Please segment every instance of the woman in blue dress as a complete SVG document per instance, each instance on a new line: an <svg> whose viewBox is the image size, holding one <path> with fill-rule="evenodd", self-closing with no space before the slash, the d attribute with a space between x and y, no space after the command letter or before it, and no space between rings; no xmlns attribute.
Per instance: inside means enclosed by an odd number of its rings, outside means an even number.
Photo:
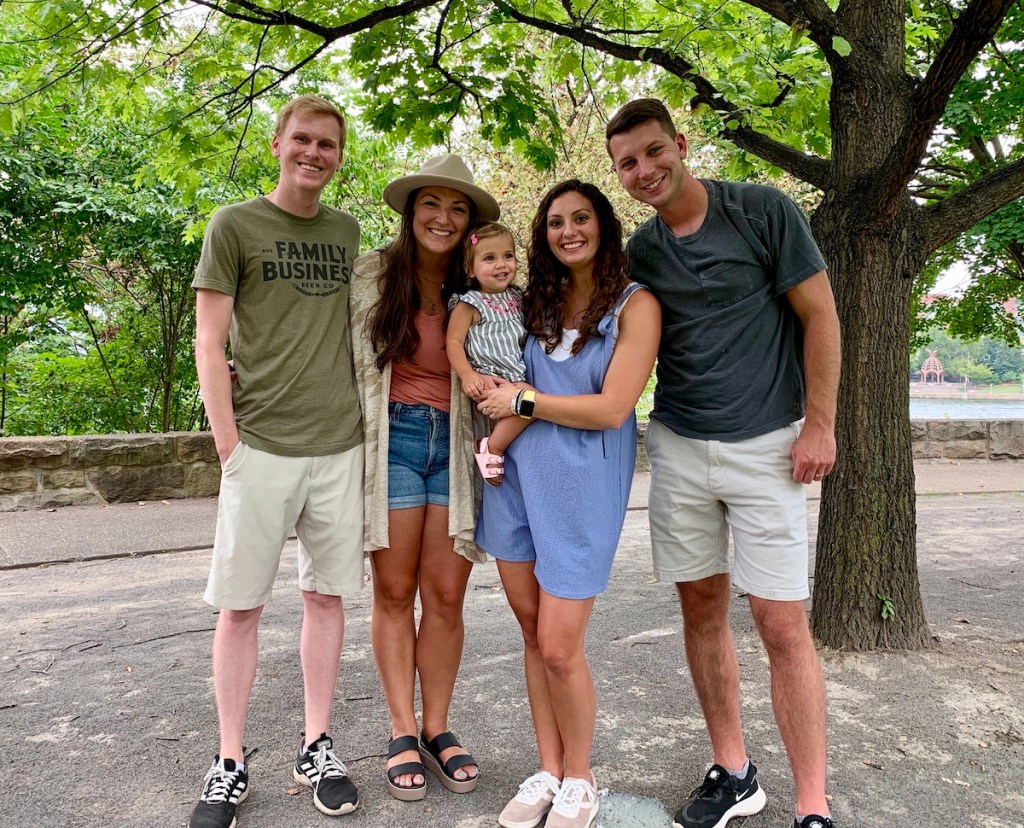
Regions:
<svg viewBox="0 0 1024 828"><path fill-rule="evenodd" d="M593 185L570 179L546 193L533 220L524 305L527 338L525 353L529 391L508 384L489 391L478 407L491 418L515 415L533 420L505 455L503 485L486 487L475 542L495 558L508 600L522 630L525 652L525 675L540 759L540 771L524 781L498 819L503 828L533 828L547 815L547 828L588 828L598 811L596 782L588 764L597 714L594 686L584 652L584 636L596 596L606 588L628 501L636 450L635 407L656 359L660 330L660 306L649 292L628 281L621 226L607 198Z"/></svg>

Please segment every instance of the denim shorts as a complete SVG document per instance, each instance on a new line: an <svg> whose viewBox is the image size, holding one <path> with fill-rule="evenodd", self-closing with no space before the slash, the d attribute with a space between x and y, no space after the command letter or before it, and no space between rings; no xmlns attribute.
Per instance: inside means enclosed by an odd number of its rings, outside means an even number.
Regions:
<svg viewBox="0 0 1024 828"><path fill-rule="evenodd" d="M389 510L421 507L429 504L447 507L449 502L449 414L427 405L392 402L389 407L388 500Z"/></svg>

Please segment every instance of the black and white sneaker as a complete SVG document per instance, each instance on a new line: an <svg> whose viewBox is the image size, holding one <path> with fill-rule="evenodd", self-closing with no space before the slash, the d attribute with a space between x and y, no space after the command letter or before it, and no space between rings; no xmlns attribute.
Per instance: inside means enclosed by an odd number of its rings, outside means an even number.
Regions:
<svg viewBox="0 0 1024 828"><path fill-rule="evenodd" d="M297 783L312 788L315 807L323 813L334 816L350 813L358 807L358 795L355 785L348 776L346 767L332 751L332 740L324 733L304 751L300 749L293 772L293 778Z"/></svg>
<svg viewBox="0 0 1024 828"><path fill-rule="evenodd" d="M802 821L798 822L794 818L794 828L834 828L834 824L830 817L824 817L817 815L808 815Z"/></svg>
<svg viewBox="0 0 1024 828"><path fill-rule="evenodd" d="M188 824L189 828L235 828L236 824L235 814L237 805L245 800L249 792L247 772L238 769L235 761L231 759L221 760L218 755L204 779L203 790L199 801L193 811Z"/></svg>
<svg viewBox="0 0 1024 828"><path fill-rule="evenodd" d="M765 807L766 797L756 780L756 769L751 761L745 777L741 779L734 777L724 768L716 764L709 769L702 784L694 790L676 813L673 823L674 828L723 828L730 819L756 814Z"/></svg>

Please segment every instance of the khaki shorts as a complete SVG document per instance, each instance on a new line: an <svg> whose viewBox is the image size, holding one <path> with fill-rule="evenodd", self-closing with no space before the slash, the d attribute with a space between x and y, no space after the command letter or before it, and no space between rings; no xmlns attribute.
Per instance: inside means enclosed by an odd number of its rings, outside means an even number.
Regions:
<svg viewBox="0 0 1024 828"><path fill-rule="evenodd" d="M801 429L799 422L764 435L734 443L681 437L662 424L651 419L646 436L646 445L652 467L649 506L654 572L660 581L687 582L731 572L733 585L752 595L771 600L801 600L808 597L808 547L805 486L792 480L791 448ZM733 540L734 556L729 555L730 528Z"/></svg>
<svg viewBox="0 0 1024 828"><path fill-rule="evenodd" d="M223 465L212 564L204 601L221 608L243 610L263 606L269 598L279 566L282 549L294 527L298 540L299 588L326 595L341 595L359 591L364 583L363 528L363 445L338 454L312 457L289 457L270 454L239 443Z"/></svg>

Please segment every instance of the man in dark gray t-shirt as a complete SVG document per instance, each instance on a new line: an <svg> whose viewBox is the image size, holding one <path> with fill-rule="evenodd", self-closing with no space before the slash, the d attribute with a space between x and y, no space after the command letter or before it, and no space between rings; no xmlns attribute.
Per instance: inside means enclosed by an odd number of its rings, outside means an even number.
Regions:
<svg viewBox="0 0 1024 828"><path fill-rule="evenodd" d="M654 406L646 442L652 465L649 512L655 573L675 583L681 599L687 657L712 744L714 762L702 783L674 816L677 828L723 827L730 819L759 813L766 801L748 757L740 723L738 662L728 622L731 583L745 592L771 663L773 706L796 784L795 828L832 827L825 791L825 701L821 670L807 624L804 601L809 596L805 485L823 479L835 462L834 422L840 360L839 324L825 266L803 214L789 198L773 187L696 179L686 167L687 144L662 102L643 98L622 106L607 125L606 146L624 190L657 212L635 232L628 245L631 277L650 288L662 304L663 322ZM734 560L727 554L730 533L734 543Z"/></svg>

